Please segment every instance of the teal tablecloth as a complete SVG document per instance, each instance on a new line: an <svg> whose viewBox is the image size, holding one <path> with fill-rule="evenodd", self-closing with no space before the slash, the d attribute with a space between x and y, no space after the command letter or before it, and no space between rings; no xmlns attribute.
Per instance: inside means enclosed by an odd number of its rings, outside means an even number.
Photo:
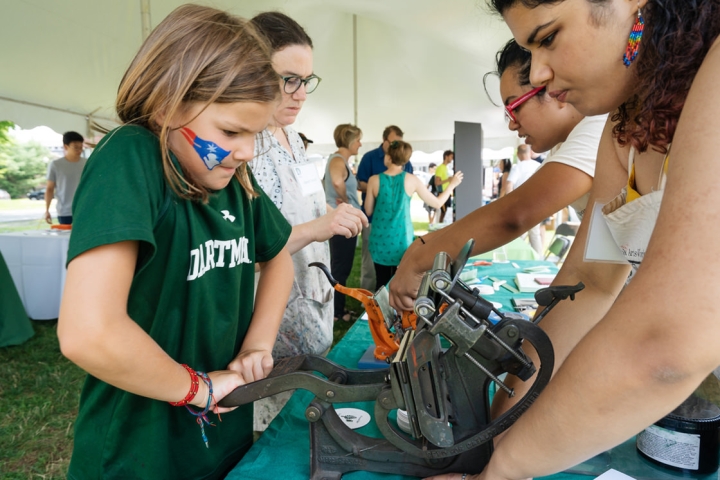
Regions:
<svg viewBox="0 0 720 480"><path fill-rule="evenodd" d="M0 254L0 347L22 344L33 336L34 332L10 273L2 254Z"/></svg>
<svg viewBox="0 0 720 480"><path fill-rule="evenodd" d="M313 397L308 391L297 391L285 407L237 466L227 476L227 480L258 480L275 479L292 480L307 479L310 475L309 425L303 414ZM618 469L640 480L667 480L686 477L655 467L636 453L633 439L564 473L543 477L538 480L586 480L599 475L611 468ZM357 368L357 362L372 343L367 321L358 320L329 354L328 359L352 369ZM511 282L518 271L529 266L546 265L553 271L557 270L553 263L534 261L517 261L518 269L510 263L476 267L479 277L487 275ZM343 474L345 480L408 480L416 477L360 471ZM532 297L530 293L514 294L503 288L486 299L503 304L503 310L512 310L510 301L513 296L525 298ZM359 434L380 438L380 432L372 422L358 430ZM360 408L372 414L373 402L352 403L353 408ZM717 473L707 476L689 477L707 480L718 480ZM338 408L348 405L334 405Z"/></svg>

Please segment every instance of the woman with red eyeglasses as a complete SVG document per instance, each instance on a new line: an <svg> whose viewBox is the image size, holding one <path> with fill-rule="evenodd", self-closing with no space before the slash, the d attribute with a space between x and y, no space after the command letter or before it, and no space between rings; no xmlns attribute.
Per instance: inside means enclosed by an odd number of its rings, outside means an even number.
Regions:
<svg viewBox="0 0 720 480"><path fill-rule="evenodd" d="M497 53L497 74L500 78L500 90L504 105L508 127L536 151L551 151L541 168L521 185L490 204L478 209L450 226L423 237L424 243L415 241L406 252L390 285L390 302L396 309L411 310L423 273L431 267L436 253L443 250L455 255L470 238L476 239L473 255L489 251L511 241L537 225L543 220L570 205L582 216L593 181L596 155L602 131L607 115L585 117L571 106L548 96L542 87L534 89L529 83L530 54L511 40Z"/></svg>

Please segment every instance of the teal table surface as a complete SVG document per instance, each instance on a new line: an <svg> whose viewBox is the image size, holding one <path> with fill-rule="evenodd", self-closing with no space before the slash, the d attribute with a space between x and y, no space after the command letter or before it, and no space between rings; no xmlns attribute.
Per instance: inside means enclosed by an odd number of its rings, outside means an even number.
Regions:
<svg viewBox="0 0 720 480"><path fill-rule="evenodd" d="M0 347L22 344L33 336L34 332L6 263L0 252Z"/></svg>
<svg viewBox="0 0 720 480"><path fill-rule="evenodd" d="M474 258L493 259L493 252L498 251L502 251L505 253L508 260L540 260L540 256L535 252L527 241L523 237L518 237L505 245L494 250L480 254ZM445 227L443 226L431 225L428 231L432 232Z"/></svg>
<svg viewBox="0 0 720 480"><path fill-rule="evenodd" d="M309 392L298 390L237 466L225 477L230 480L260 480L281 478L285 480L306 479L310 477L310 451L309 424L304 415L306 408L314 397ZM598 476L613 467L640 480L662 480L688 477L676 476L672 472L655 467L635 453L634 438L623 444L563 473L542 477L542 480L585 480ZM355 369L359 360L372 343L367 321L358 320L328 355L329 359L347 368ZM510 263L481 267L477 267L479 277L487 275L511 282L516 273L529 266L546 265L553 271L557 271L553 263L536 261L517 261L518 269ZM360 471L343 474L343 480L396 480L417 478L397 475ZM503 310L512 311L510 301L513 297L528 298L533 294L514 294L502 288L497 292L484 298L503 304ZM359 402L351 404L335 404L336 409L350 406L364 410L372 415L374 402ZM381 438L380 432L372 421L356 432L371 437ZM690 477L705 480L717 480L717 473L710 476Z"/></svg>

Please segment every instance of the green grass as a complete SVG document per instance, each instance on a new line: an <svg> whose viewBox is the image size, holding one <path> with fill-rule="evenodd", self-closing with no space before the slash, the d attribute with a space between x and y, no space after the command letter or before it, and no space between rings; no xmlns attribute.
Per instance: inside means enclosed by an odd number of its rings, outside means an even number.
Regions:
<svg viewBox="0 0 720 480"><path fill-rule="evenodd" d="M44 210L45 204L45 200L31 200L26 198L24 199L0 200L0 211L9 210L21 210L43 208Z"/></svg>
<svg viewBox="0 0 720 480"><path fill-rule="evenodd" d="M56 479L65 478L72 449L73 427L78 408L80 390L85 373L61 355L56 333L57 321L32 322L36 335L22 346L0 348L0 440L0 479Z"/></svg>
<svg viewBox="0 0 720 480"><path fill-rule="evenodd" d="M36 230L48 229L49 225L45 221L44 219L39 219L37 220L27 220L12 222L4 222L0 223L0 233L10 233L19 231ZM53 217L53 223L57 225L57 219Z"/></svg>

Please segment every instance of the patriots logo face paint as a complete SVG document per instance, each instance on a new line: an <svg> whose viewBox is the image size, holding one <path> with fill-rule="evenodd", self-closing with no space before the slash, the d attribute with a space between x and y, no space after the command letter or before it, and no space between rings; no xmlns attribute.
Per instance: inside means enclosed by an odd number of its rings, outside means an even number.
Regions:
<svg viewBox="0 0 720 480"><path fill-rule="evenodd" d="M186 127L182 127L181 132L183 135L193 147L204 163L208 170L211 170L222 162L230 153L230 151L225 150L213 142L205 140L199 137L190 129Z"/></svg>

